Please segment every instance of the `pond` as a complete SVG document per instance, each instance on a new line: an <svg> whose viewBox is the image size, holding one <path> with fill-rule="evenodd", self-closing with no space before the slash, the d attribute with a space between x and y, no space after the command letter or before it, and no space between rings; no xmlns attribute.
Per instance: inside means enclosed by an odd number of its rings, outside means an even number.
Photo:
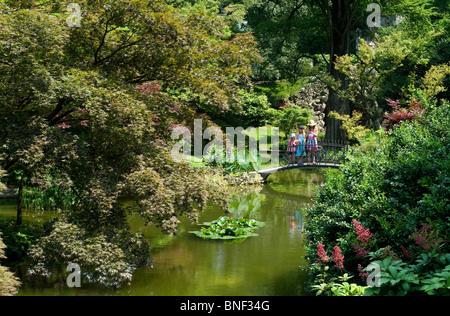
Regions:
<svg viewBox="0 0 450 316"><path fill-rule="evenodd" d="M162 296L297 296L306 295L303 285L307 278L306 272L297 267L304 264L303 233L304 215L301 209L310 203L316 186L323 183L325 170L311 169L303 169L281 172L271 175L265 185L234 196L228 211L230 216L250 218L265 222L265 226L257 230L258 236L248 238L242 241L204 240L188 232L199 229L199 225L193 225L186 219L182 220L181 231L175 236L170 237L164 235L151 225L145 227L137 216L130 218L132 229L142 231L152 246L153 267L138 269L134 274L132 283L117 290L109 290L89 284L84 284L79 288L69 288L62 279L43 282L30 282L25 279L18 295L111 295ZM211 206L200 215L200 223L211 221L224 215L224 210ZM14 216L13 207L0 204L0 216ZM32 214L24 214L25 219Z"/></svg>

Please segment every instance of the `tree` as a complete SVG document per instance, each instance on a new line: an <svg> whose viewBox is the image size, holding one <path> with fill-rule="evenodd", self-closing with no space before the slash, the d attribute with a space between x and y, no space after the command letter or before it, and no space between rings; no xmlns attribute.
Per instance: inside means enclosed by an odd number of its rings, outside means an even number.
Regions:
<svg viewBox="0 0 450 316"><path fill-rule="evenodd" d="M186 14L159 1L127 0L105 4L95 1L81 1L82 13L80 29L67 26L66 2L48 2L36 4L28 1L2 6L0 18L0 116L0 143L2 163L13 181L14 172L20 176L17 186L34 186L41 190L55 185L76 197L76 202L55 222L49 232L30 248L31 265L30 273L46 274L51 264L60 265L78 261L82 269L91 271L107 262L109 253L115 269L99 269L95 274L87 274L91 280L118 287L122 281L129 281L135 268L149 263L149 247L140 234L130 234L127 219L130 209L125 209L119 198L127 197L135 201L132 211L137 211L145 221L154 223L167 233L176 233L180 216L185 215L194 221L210 199L226 205L226 197L222 192L222 183L209 180L213 177L208 170L194 170L190 165L173 161L166 141L167 131L157 125L164 121L167 125L183 123L183 114L188 113L193 116L197 101L226 111L231 101L240 98L238 91L247 83L253 64L258 58L254 41L249 33L229 37L226 23L213 15L195 11ZM164 92L147 97L139 87L151 87L155 81ZM174 100L182 92L188 92L186 101Z"/></svg>
<svg viewBox="0 0 450 316"><path fill-rule="evenodd" d="M346 83L345 77L337 71L334 64L337 56L343 56L350 52L355 22L361 20L356 18L363 0L355 0L311 1L299 0L297 1L267 1L263 3L247 2L251 6L248 10L249 26L255 30L257 38L262 48L262 54L268 61L261 67L267 74L270 69L273 78L278 79L282 78L295 79L300 75L307 76L313 74L318 76L318 69L327 73L334 81L339 82L345 87ZM330 118L327 114L332 111L336 111L342 114L350 114L350 108L348 100L340 98L336 89L331 85L326 111L326 138L331 139L340 139L344 137L339 128L339 121ZM309 66L311 62L319 65L319 68ZM327 70L320 66L321 62L327 64Z"/></svg>
<svg viewBox="0 0 450 316"><path fill-rule="evenodd" d="M415 7L404 8L397 3L393 12L399 12L405 14L405 18L399 25L383 28L377 31L371 45L361 40L357 53L337 57L336 68L344 75L349 84L346 88L341 90L344 98L348 98L352 103L352 107L363 113L367 126L376 129L380 128L383 115L385 111L390 111L385 101L386 97L398 99L402 99L402 103L408 103L407 97L410 87L428 85L428 90L439 88L434 81L438 76L441 82L445 77L445 72L440 64L431 67L435 75L424 77L432 61L430 57L436 38L440 36L442 29L441 23L432 21L431 17L438 16L433 10L425 7L423 3L415 3ZM446 92L440 88L436 94ZM420 25L416 24L419 19L421 21ZM406 1L403 5L410 3Z"/></svg>
<svg viewBox="0 0 450 316"><path fill-rule="evenodd" d="M400 92L396 83L405 83L405 79L410 75L409 81L417 71L418 77L422 77L426 69L423 67L423 56L430 55L436 60L435 65L445 63L446 59L442 60L441 56L446 56L445 44L447 32L443 32L435 46L430 41L431 30L441 24L440 29L447 27L445 13L448 4L438 0L432 1L403 0L399 1L384 0L375 2L381 7L380 14L385 17L392 15L400 15L405 19L398 28L406 28L403 34L396 32L398 41L400 36L402 40L396 43L394 37L384 37L394 46L387 51L394 52L394 47L406 46L396 50L401 53L410 50L402 66L397 67L397 71L383 77L383 88L378 91L387 93L378 99L373 113L366 113L369 107L363 112L360 105L341 95L340 90L347 90L349 84L348 77L336 68L336 62L340 57L357 53L356 44L358 37L375 40L375 34L366 23L370 13L367 11L368 5L374 2L370 0L296 1L270 1L259 2L249 1L233 1L233 3L243 3L248 9L245 17L248 22L247 28L253 30L260 46L261 52L265 60L257 69L256 75L259 80L274 80L285 79L294 80L301 76L317 76L328 84L330 92L326 110L326 138L340 138L344 136L340 130L338 121L328 115L332 110L342 115L349 115L356 110L364 113L375 127L379 127L383 112L384 98L392 92ZM378 35L389 35L392 28L378 29ZM363 97L372 103L370 92ZM433 45L440 53L434 53ZM382 46L383 39L377 41ZM415 60L418 65L413 65Z"/></svg>
<svg viewBox="0 0 450 316"><path fill-rule="evenodd" d="M335 62L339 56L343 56L350 53L351 38L350 33L354 23L355 15L362 1L360 0L333 0L330 7L329 1L322 0L317 2L323 12L324 15L328 17L329 24L330 44L330 52L329 75L336 81L341 82L341 86L345 89L348 85L346 78L337 70ZM345 139L345 135L341 133L339 121L330 117L330 112L335 111L342 115L350 115L350 106L348 100L340 98L339 93L331 87L325 113L326 139L332 139L341 140Z"/></svg>
<svg viewBox="0 0 450 316"><path fill-rule="evenodd" d="M298 132L297 128L301 125L306 126L309 121L313 118L310 109L304 108L294 105L289 105L282 107L278 110L272 109L269 111L271 120L275 125L279 127L282 132L284 133L286 138L290 138L290 133L294 130Z"/></svg>

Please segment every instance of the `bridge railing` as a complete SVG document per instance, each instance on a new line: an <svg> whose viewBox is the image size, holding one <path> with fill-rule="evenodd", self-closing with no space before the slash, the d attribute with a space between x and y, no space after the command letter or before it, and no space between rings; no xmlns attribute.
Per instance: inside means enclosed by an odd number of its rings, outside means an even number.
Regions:
<svg viewBox="0 0 450 316"><path fill-rule="evenodd" d="M340 164L343 164L345 160L345 153L348 149L348 145L346 142L332 141L328 141L324 140L318 142L318 149L315 153L315 159L316 163Z"/></svg>
<svg viewBox="0 0 450 316"><path fill-rule="evenodd" d="M335 141L320 140L318 143L318 150L314 152L316 164L329 164L340 165L345 162L345 153L348 149L348 143L343 141ZM280 162L280 166L287 165L289 161L289 157L286 151L282 149L278 151ZM303 162L308 162L308 150L304 150L306 151L306 157L304 157ZM275 153L269 149L268 151L264 151L264 153L269 154ZM311 152L310 159L312 163L312 152Z"/></svg>

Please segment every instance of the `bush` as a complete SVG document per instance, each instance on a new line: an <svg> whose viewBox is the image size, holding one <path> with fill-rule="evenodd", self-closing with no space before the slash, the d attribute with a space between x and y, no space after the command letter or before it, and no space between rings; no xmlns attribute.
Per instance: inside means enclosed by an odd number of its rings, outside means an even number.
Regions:
<svg viewBox="0 0 450 316"><path fill-rule="evenodd" d="M248 91L240 90L241 99L240 102L233 105L232 107L232 111L224 112L223 111L215 112L209 107L205 109L206 113L220 126L224 129L229 126L241 126L245 128L250 127L254 127L265 126L269 119L269 112L270 104L265 94L252 91Z"/></svg>
<svg viewBox="0 0 450 316"><path fill-rule="evenodd" d="M126 231L118 229L114 232L114 236L108 236L104 234L91 235L77 225L69 223L64 217L54 221L51 233L42 237L28 249L31 264L27 274L48 277L54 272L52 269L64 267L71 263L79 264L84 282L97 283L106 287L118 288L131 282L133 273L137 267L146 265L149 261L148 256L149 246L139 233L134 235Z"/></svg>
<svg viewBox="0 0 450 316"><path fill-rule="evenodd" d="M415 264L408 264L400 260L394 260L390 257L373 262L380 267L380 282L378 287L366 288L365 295L370 296L375 295L404 296L410 294L418 295L422 294L433 295L441 295L450 296L450 253L440 255L435 249L432 253L423 253L418 256Z"/></svg>
<svg viewBox="0 0 450 316"><path fill-rule="evenodd" d="M413 260L423 253L428 253L441 244L450 236L450 171L449 159L450 149L449 135L450 131L450 107L447 103L440 107L428 106L427 111L420 121L404 122L379 140L382 144L368 152L363 152L357 147L352 148L347 155L346 164L339 170L330 171L327 175L325 184L319 189L313 206L307 208L306 239L307 258L310 263L311 280L313 284L318 275L323 274L323 267L317 264L317 244L322 244L326 253L331 253L333 247L339 246L345 259L342 271L329 271L336 276L346 272L352 277L361 274L361 267L367 266L370 262L369 252L384 250L383 256L408 261ZM370 237L363 242L360 235L364 233ZM430 246L425 250L424 245Z"/></svg>
<svg viewBox="0 0 450 316"><path fill-rule="evenodd" d="M18 279L5 267L1 265L0 266L0 296L11 296L16 294L20 285L20 283ZM6 247L4 243L3 244L2 235L0 231L0 259L4 259L5 257L4 248Z"/></svg>
<svg viewBox="0 0 450 316"><path fill-rule="evenodd" d="M271 109L268 111L270 119L272 125L279 127L281 132L282 132L288 137L291 132L297 127L295 126L306 125L312 118L313 120L312 114L310 109L304 108L294 105L288 105L279 108L281 109ZM294 131L297 132L297 130Z"/></svg>
<svg viewBox="0 0 450 316"><path fill-rule="evenodd" d="M237 113L234 118L242 123L238 126L249 127L255 127L264 126L267 122L268 116L266 111L271 107L266 96L262 94L258 94L253 92L245 92L243 95L243 99L241 104L242 110Z"/></svg>
<svg viewBox="0 0 450 316"><path fill-rule="evenodd" d="M416 119L421 118L424 114L425 110L421 104L417 102L413 102L408 105L408 108L401 108L399 101L394 101L390 99L386 99L387 102L391 107L393 111L385 115L385 120L383 123L387 130L391 130L394 126L403 124L401 122L407 121L411 122Z"/></svg>
<svg viewBox="0 0 450 316"><path fill-rule="evenodd" d="M6 256L10 262L20 263L19 260L26 260L26 254L30 246L41 236L44 229L42 223L29 222L25 221L19 226L15 224L15 220L0 219L0 229L3 233L3 240L7 247L5 251Z"/></svg>

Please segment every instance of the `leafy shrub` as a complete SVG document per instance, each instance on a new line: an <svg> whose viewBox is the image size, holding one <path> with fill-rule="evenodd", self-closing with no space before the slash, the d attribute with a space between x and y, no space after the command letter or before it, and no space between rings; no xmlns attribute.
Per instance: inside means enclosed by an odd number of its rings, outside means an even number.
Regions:
<svg viewBox="0 0 450 316"><path fill-rule="evenodd" d="M450 175L450 108L447 103L442 107L427 106L427 111L420 121L405 122L400 126L387 133L385 138L380 138L381 145L367 152L363 152L357 147L352 148L347 155L346 163L341 169L328 172L325 184L319 188L313 206L306 208L308 220L305 225L307 258L310 263L311 283L316 284L314 280L323 272L323 267L317 264L317 245L321 243L328 254L336 245L340 248L345 259L342 271L332 269L328 272L337 276L347 272L351 277L361 274L361 267L367 266L371 259L368 254L374 251L384 251L383 257L390 257L396 260L412 261L422 253L430 252L450 237ZM373 235L363 244L358 235L366 230ZM355 220L361 226L359 232L355 226Z"/></svg>
<svg viewBox="0 0 450 316"><path fill-rule="evenodd" d="M37 239L41 236L44 229L41 223L32 222L24 221L21 226L15 225L15 220L0 219L0 229L3 233L3 240L7 247L5 251L6 256L8 260L13 262L17 262L17 260L25 260L28 249Z"/></svg>
<svg viewBox="0 0 450 316"><path fill-rule="evenodd" d="M0 168L0 194L1 192L1 191L5 189L6 187L1 181L5 174L5 171L4 170Z"/></svg>
<svg viewBox="0 0 450 316"><path fill-rule="evenodd" d="M365 127L358 124L362 117L362 113L357 112L353 112L353 116L351 117L348 115L341 115L337 112L331 111L329 115L332 119L333 118L340 120L342 125L341 127L346 133L346 137L351 145L359 143L362 138L367 134L370 133L370 130L365 128Z"/></svg>
<svg viewBox="0 0 450 316"><path fill-rule="evenodd" d="M390 99L385 99L392 108L392 113L387 113L385 116L385 120L383 123L387 130L391 130L394 126L401 125L405 121L411 122L417 118L421 118L424 114L425 110L421 103L417 102L413 102L408 105L408 108L400 108L400 101L394 101Z"/></svg>
<svg viewBox="0 0 450 316"><path fill-rule="evenodd" d="M313 117L310 109L304 108L294 105L281 106L279 110L273 109L269 109L269 116L272 123L271 124L279 127L281 132L282 132L287 136L298 126L302 125L306 125Z"/></svg>
<svg viewBox="0 0 450 316"><path fill-rule="evenodd" d="M215 167L219 166L224 168L225 173L229 173L233 174L243 172L259 171L261 168L261 158L259 152L254 150L250 150L246 149L242 151L238 151L237 148L233 149L232 159L229 159L223 146L212 146L209 151L207 155L203 157L203 162L205 162L207 166Z"/></svg>
<svg viewBox="0 0 450 316"><path fill-rule="evenodd" d="M24 188L23 196L25 208L30 209L37 211L50 211L61 212L65 210L69 209L76 204L77 199L74 193L66 191L59 187L55 185L43 190L39 190L35 188Z"/></svg>
<svg viewBox="0 0 450 316"><path fill-rule="evenodd" d="M14 274L9 271L9 269L1 265L0 266L0 296L11 296L16 294L20 285L20 283L18 279L14 276ZM2 238L2 234L0 231L0 259L2 259L6 258L4 250L6 246L3 242Z"/></svg>
<svg viewBox="0 0 450 316"><path fill-rule="evenodd" d="M347 274L342 275L344 276L339 276L335 279L326 281L327 277L327 273L324 273L318 276L319 284L312 286L312 289L316 291L317 296L321 295L332 296L363 296L367 287L361 286L357 284L353 283L346 282L352 278L352 277Z"/></svg>
<svg viewBox="0 0 450 316"><path fill-rule="evenodd" d="M280 103L280 100L285 100L298 93L307 83L309 79L300 79L295 82L281 81L266 83L259 85L255 85L255 90L266 95L268 100L273 107L278 103Z"/></svg>
<svg viewBox="0 0 450 316"><path fill-rule="evenodd" d="M417 259L415 264L408 264L400 260L393 260L390 256L382 260L372 262L380 267L381 276L379 286L365 289L365 295L370 296L374 295L403 296L410 294L421 295L450 295L450 253L440 255L436 250L431 253L421 253Z"/></svg>
<svg viewBox="0 0 450 316"><path fill-rule="evenodd" d="M67 222L64 217L54 222L51 233L41 238L28 249L31 264L28 270L28 274L48 277L52 275L54 267L64 267L71 263L79 264L84 281L95 283L108 287L119 288L122 284L131 282L133 273L138 266L144 266L148 261L149 245L138 234L132 235L128 232L117 229L114 236L109 236L101 233L94 235L76 225Z"/></svg>

